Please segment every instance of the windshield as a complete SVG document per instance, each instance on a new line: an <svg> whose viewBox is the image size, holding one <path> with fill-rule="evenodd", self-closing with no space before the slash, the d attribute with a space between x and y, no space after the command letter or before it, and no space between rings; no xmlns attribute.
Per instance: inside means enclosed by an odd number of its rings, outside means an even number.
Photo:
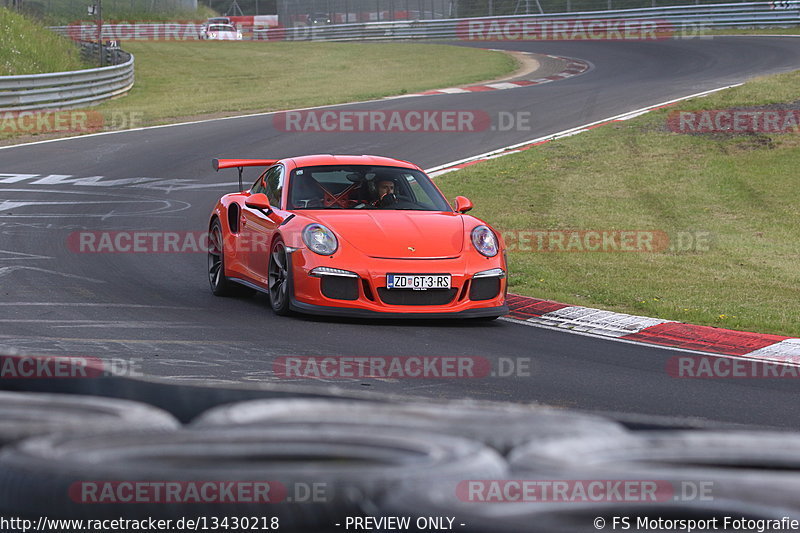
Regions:
<svg viewBox="0 0 800 533"><path fill-rule="evenodd" d="M237 31L230 25L212 25L209 27L209 31L226 32L233 32Z"/></svg>
<svg viewBox="0 0 800 533"><path fill-rule="evenodd" d="M289 209L372 209L395 210L452 211L444 198L424 173L417 170L397 167L382 167L351 165L344 165L307 167L296 169L291 173L289 200Z"/></svg>

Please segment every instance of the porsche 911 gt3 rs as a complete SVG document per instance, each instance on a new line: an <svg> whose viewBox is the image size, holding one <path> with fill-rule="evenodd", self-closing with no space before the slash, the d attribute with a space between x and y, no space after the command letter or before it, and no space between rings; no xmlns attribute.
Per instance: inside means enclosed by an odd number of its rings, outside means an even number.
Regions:
<svg viewBox="0 0 800 533"><path fill-rule="evenodd" d="M473 206L467 198L457 197L453 209L433 182L418 166L408 162L377 156L314 155L282 159L214 159L214 169L239 168L240 179L243 167L267 167L249 189L235 193L223 195L214 208L209 225L208 274L212 292L221 296L256 290L268 293L273 311L282 316L293 311L312 314L356 316L495 318L506 314L507 268L503 241L490 226L467 213Z"/></svg>

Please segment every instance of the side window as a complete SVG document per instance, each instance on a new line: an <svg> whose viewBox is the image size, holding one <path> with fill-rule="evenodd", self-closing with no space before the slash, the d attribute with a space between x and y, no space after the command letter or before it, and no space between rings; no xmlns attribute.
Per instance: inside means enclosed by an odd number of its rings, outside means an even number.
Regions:
<svg viewBox="0 0 800 533"><path fill-rule="evenodd" d="M266 176L269 172L269 170L265 171L267 172L262 173L251 188L250 191L251 194L266 193L266 187L265 180Z"/></svg>
<svg viewBox="0 0 800 533"><path fill-rule="evenodd" d="M284 168L282 165L278 165L268 170L265 176L266 188L265 192L272 206L279 208L281 207L281 199L284 182Z"/></svg>

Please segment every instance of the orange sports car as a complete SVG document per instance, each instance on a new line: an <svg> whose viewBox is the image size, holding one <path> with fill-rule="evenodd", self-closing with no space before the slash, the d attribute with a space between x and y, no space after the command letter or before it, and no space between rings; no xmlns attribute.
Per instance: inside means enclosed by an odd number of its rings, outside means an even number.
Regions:
<svg viewBox="0 0 800 533"><path fill-rule="evenodd" d="M213 169L239 168L240 192L224 195L217 203L210 218L208 272L212 293L222 296L257 291L268 292L273 310L281 316L294 312L362 317L385 316L419 318L463 317L492 319L506 314L507 268L503 243L497 233L481 220L466 214L473 206L467 198L457 197L453 209L430 179L416 164L389 158L374 156L314 155L277 160L247 159L213 159ZM242 168L252 166L268 167L247 191L241 184Z"/></svg>

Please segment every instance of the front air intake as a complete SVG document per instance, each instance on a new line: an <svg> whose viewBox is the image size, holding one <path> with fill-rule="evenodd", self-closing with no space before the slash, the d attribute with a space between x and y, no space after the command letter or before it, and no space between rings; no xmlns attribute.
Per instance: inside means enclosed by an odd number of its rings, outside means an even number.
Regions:
<svg viewBox="0 0 800 533"><path fill-rule="evenodd" d="M455 288L448 289L430 290L390 289L380 287L378 290L379 297L385 303L391 305L407 305L411 306L442 305L450 303L456 295L457 289Z"/></svg>

